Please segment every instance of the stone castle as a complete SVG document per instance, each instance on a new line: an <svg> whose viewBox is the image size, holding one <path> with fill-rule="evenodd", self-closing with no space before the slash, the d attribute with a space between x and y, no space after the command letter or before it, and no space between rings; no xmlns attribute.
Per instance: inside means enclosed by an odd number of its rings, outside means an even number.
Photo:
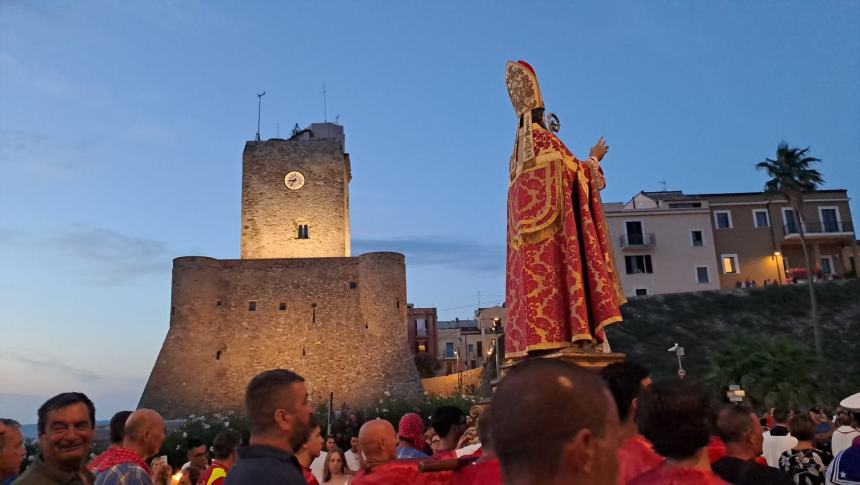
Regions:
<svg viewBox="0 0 860 485"><path fill-rule="evenodd" d="M167 418L241 410L245 385L257 373L275 367L292 369L305 377L314 403L324 403L333 392L336 405L366 406L387 392L395 396L412 396L420 393L420 381L407 343L405 259L401 253L382 252L350 257L349 192L351 169L342 126L326 123L314 124L290 138L247 142L243 153L241 260L223 260L193 256L174 259L169 330L138 406L156 409Z"/></svg>

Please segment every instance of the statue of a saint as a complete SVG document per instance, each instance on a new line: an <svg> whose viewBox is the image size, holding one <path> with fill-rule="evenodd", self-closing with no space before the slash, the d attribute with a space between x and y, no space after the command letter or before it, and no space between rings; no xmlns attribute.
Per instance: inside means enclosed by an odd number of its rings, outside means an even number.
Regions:
<svg viewBox="0 0 860 485"><path fill-rule="evenodd" d="M554 115L544 116L544 104L534 69L523 61L507 63L505 82L518 119L517 135L511 159L508 195L506 310L505 347L507 357L522 357L539 351L559 349L577 344L585 351L609 351L603 329L607 325L621 321L620 305L626 302L615 267L611 243L601 204L599 191L606 185L599 163L609 148L600 137L586 161L579 161L553 132L558 130L558 122Z"/></svg>

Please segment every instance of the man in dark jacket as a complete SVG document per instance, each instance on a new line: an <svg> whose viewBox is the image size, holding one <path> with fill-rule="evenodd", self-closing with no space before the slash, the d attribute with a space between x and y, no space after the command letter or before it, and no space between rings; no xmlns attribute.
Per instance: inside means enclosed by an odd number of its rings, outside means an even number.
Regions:
<svg viewBox="0 0 860 485"><path fill-rule="evenodd" d="M300 466L294 454L306 439L310 426L310 420L313 410L308 403L308 394L303 377L287 369L274 369L260 374L252 379L246 388L245 407L251 433L249 446L238 449L239 459L231 469L226 480L226 485L306 485Z"/></svg>
<svg viewBox="0 0 860 485"><path fill-rule="evenodd" d="M755 460L762 455L763 432L757 416L747 406L736 406L732 405L721 409L717 417L716 426L719 434L726 447L726 455L711 465L713 471L725 480L735 485L760 485L764 484L785 485L793 485L793 481L789 475L778 469L758 463Z"/></svg>

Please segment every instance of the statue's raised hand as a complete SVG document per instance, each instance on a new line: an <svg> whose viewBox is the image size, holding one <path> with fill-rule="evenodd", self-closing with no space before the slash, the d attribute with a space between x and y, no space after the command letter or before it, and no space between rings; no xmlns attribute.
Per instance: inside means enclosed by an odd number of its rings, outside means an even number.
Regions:
<svg viewBox="0 0 860 485"><path fill-rule="evenodd" d="M601 161L607 152L609 148L606 144L604 138L601 136L595 145L590 149L589 157L593 157L600 161Z"/></svg>

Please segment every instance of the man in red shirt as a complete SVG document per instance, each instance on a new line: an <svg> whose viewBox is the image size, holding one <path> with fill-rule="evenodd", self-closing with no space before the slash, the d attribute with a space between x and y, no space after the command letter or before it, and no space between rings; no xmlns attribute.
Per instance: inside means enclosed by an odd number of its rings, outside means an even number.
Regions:
<svg viewBox="0 0 860 485"><path fill-rule="evenodd" d="M654 451L650 442L642 436L636 423L637 408L640 394L648 390L652 383L647 370L640 364L630 361L611 364L601 370L601 376L607 384L614 398L621 423L621 445L618 450L619 469L618 474L618 485L626 485L633 478L657 467L664 459Z"/></svg>
<svg viewBox="0 0 860 485"><path fill-rule="evenodd" d="M480 456L476 461L457 470L452 478L451 485L503 485L500 464L493 447L490 425L491 419L491 407L486 407L480 415L477 422L477 429L481 446L479 450Z"/></svg>
<svg viewBox="0 0 860 485"><path fill-rule="evenodd" d="M649 392L643 394L639 402L637 422L642 433L653 445L656 452L667 458L660 466L637 477L630 481L630 485L728 485L711 471L708 454L710 401L699 388L677 381L669 381L654 384Z"/></svg>
<svg viewBox="0 0 860 485"><path fill-rule="evenodd" d="M237 449L241 441L241 436L238 432L228 429L217 434L213 441L213 461L202 474L199 483L201 485L223 485L230 468L231 468L238 458Z"/></svg>
<svg viewBox="0 0 860 485"><path fill-rule="evenodd" d="M350 482L353 485L416 485L429 483L428 479L431 474L423 475L418 471L418 460L397 460L397 440L396 433L392 424L385 420L376 419L366 422L359 430L359 446L364 459L363 467Z"/></svg>
<svg viewBox="0 0 860 485"><path fill-rule="evenodd" d="M312 472L310 466L313 461L321 454L324 444L324 440L321 435L321 426L313 415L310 420L310 428L308 432L307 439L295 454L295 455L302 467L302 471L305 479L309 485L319 485L319 482Z"/></svg>

